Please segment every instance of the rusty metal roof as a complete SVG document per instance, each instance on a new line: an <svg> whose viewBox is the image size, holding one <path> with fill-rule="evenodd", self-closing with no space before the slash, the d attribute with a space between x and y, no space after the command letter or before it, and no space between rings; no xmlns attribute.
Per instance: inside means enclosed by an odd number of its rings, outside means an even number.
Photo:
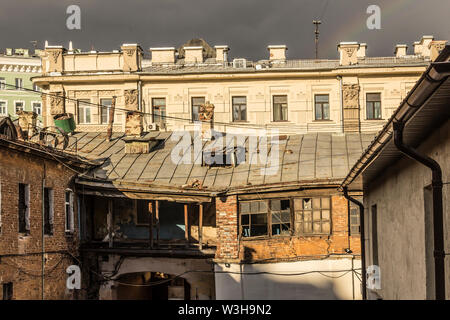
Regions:
<svg viewBox="0 0 450 320"><path fill-rule="evenodd" d="M163 140L163 143L148 153L140 154L126 154L123 134L114 133L112 141L106 141L106 133L76 133L70 138L69 150L89 159L103 159L104 163L91 174L93 178L113 182L124 182L149 184L153 186L183 188L190 184L197 182L203 189L216 192L244 188L295 183L301 183L305 185L328 184L337 185L345 176L351 167L374 137L374 133L311 133L300 135L279 136L277 145L265 137L241 137L246 143L239 143L234 140L228 141L226 136L207 142L201 142L202 148L191 147L188 153L191 160L202 158L202 151L221 150L228 142L228 146L245 146L245 161L235 166L214 166L202 165L200 160L195 163L186 163L173 161L171 155L180 140L179 132L149 132L147 136ZM259 154L249 152L250 139L258 144L258 150L263 150L266 146L269 154L280 165L272 167L264 161L251 161L251 157L259 157ZM191 137L198 133L190 132ZM278 146L278 155L274 152Z"/></svg>

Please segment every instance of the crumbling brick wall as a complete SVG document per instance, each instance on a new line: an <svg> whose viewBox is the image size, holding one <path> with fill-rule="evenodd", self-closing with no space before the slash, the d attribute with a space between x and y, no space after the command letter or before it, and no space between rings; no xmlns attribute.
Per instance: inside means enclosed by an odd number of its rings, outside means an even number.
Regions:
<svg viewBox="0 0 450 320"><path fill-rule="evenodd" d="M359 235L349 235L348 218L348 202L341 193L330 194L331 198L332 212L332 232L328 235L300 236L301 235L283 236L278 236L254 239L241 239L239 242L239 221L237 197L233 196L216 200L217 220L217 228L218 244L216 254L216 259L222 261L227 261L231 262L242 261L248 262L252 261L269 259L273 262L292 259L296 259L302 256L306 258L316 256L318 257L330 254L346 254L345 249L350 249L354 255L360 255L360 239Z"/></svg>
<svg viewBox="0 0 450 320"><path fill-rule="evenodd" d="M53 189L54 194L53 198L54 208L53 235L45 235L45 286L44 299L64 299L71 298L71 294L66 289L66 283L67 275L65 271L68 266L74 264L73 256L77 255L78 239L76 207L76 201L74 201L74 220L75 233L71 235L65 235L65 189L71 187L71 180L75 173L60 163L37 156L31 152L27 153L7 148L1 146L0 153L1 209L2 228L0 234L0 285L11 282L13 283L13 299L41 299L42 295L41 287L42 283L42 186L45 165L45 186ZM19 235L18 200L19 196L18 187L19 183L29 184L30 234L26 236ZM2 290L0 290L0 299L2 299Z"/></svg>

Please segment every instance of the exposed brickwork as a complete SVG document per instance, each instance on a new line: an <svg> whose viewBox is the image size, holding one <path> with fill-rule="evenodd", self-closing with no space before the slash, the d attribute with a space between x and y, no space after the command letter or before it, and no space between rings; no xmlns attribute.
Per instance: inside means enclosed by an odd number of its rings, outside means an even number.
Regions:
<svg viewBox="0 0 450 320"><path fill-rule="evenodd" d="M0 288L3 283L13 282L13 299L41 299L42 269L42 208L42 180L44 176L44 164L45 168L46 187L54 189L54 217L53 234L45 236L45 267L46 274L44 295L46 299L61 299L70 298L65 285L67 275L65 271L68 266L74 263L70 255L61 252L68 251L75 255L77 254L78 238L77 229L73 236L65 236L65 190L70 187L71 180L75 173L56 161L44 159L33 154L0 147L1 210L2 229L0 235ZM18 201L19 193L18 183L29 184L30 196L30 234L26 236L19 235ZM75 230L78 225L75 206L74 210L75 220ZM0 290L0 300L2 297L2 290Z"/></svg>
<svg viewBox="0 0 450 320"><path fill-rule="evenodd" d="M236 197L228 197L226 201L218 200L216 205L217 213L218 247L216 254L216 259L225 261L239 258L238 259L242 261L249 261L271 259L272 262L279 260L288 259L301 256L325 255L334 253L345 254L345 249L350 248L354 254L360 254L359 236L353 236L349 237L348 230L348 201L341 195L332 195L332 233L328 236L283 236L261 239L247 239L241 240L238 247L238 220Z"/></svg>
<svg viewBox="0 0 450 320"><path fill-rule="evenodd" d="M237 200L237 196L231 196L227 197L216 198L216 214L217 240L217 245L216 258L223 259L234 259L238 258L238 219Z"/></svg>

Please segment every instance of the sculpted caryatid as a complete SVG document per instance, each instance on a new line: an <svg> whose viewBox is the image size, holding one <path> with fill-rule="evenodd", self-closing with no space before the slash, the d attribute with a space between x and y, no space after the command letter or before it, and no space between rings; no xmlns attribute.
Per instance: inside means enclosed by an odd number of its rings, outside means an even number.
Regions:
<svg viewBox="0 0 450 320"><path fill-rule="evenodd" d="M209 121L213 119L215 106L208 101L206 103L201 105L199 109L199 120L204 121Z"/></svg>

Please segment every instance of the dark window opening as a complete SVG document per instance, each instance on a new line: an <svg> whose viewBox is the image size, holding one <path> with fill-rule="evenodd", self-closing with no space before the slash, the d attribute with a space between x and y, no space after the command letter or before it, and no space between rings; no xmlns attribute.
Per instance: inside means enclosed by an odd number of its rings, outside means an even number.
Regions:
<svg viewBox="0 0 450 320"><path fill-rule="evenodd" d="M68 232L73 232L74 230L74 225L73 204L73 192L69 190L68 189L65 193L65 231Z"/></svg>
<svg viewBox="0 0 450 320"><path fill-rule="evenodd" d="M44 188L44 234L47 235L53 235L53 190L49 188Z"/></svg>
<svg viewBox="0 0 450 320"><path fill-rule="evenodd" d="M12 300L13 298L13 283L11 282L7 283L4 283L3 286L3 300Z"/></svg>
<svg viewBox="0 0 450 320"><path fill-rule="evenodd" d="M149 207L150 201L144 200L137 200L137 225L149 225L150 221L150 216Z"/></svg>
<svg viewBox="0 0 450 320"><path fill-rule="evenodd" d="M19 198L18 202L19 214L18 213L19 219L19 233L21 233L27 235L30 233L29 209L29 187L27 184L23 184L19 183Z"/></svg>

